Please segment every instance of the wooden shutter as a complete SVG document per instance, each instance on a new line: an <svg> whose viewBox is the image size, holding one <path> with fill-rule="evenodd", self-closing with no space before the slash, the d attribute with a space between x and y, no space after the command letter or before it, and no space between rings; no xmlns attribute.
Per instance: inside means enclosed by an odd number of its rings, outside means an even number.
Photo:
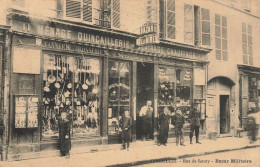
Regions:
<svg viewBox="0 0 260 167"><path fill-rule="evenodd" d="M81 18L81 0L66 0L66 17L75 18Z"/></svg>
<svg viewBox="0 0 260 167"><path fill-rule="evenodd" d="M85 21L92 22L92 0L83 0L83 21Z"/></svg>
<svg viewBox="0 0 260 167"><path fill-rule="evenodd" d="M166 37L171 39L175 39L176 34L174 33L176 33L175 26L175 0L166 0L166 21L167 19L166 24Z"/></svg>
<svg viewBox="0 0 260 167"><path fill-rule="evenodd" d="M193 40L193 6L189 4L184 4L184 42L189 44L193 44L194 43Z"/></svg>
<svg viewBox="0 0 260 167"><path fill-rule="evenodd" d="M215 14L215 48L216 58L217 60L221 60L221 16L217 14Z"/></svg>
<svg viewBox="0 0 260 167"><path fill-rule="evenodd" d="M248 41L248 51L249 61L249 65L253 65L253 57L252 44L253 46L252 37L252 27L253 26L249 25L247 27L248 38L247 43Z"/></svg>
<svg viewBox="0 0 260 167"><path fill-rule="evenodd" d="M222 16L221 18L222 22L221 21L222 27L222 34L221 32L222 40L222 56L224 61L227 61L228 59L228 44L227 40L228 42L227 37L227 17Z"/></svg>
<svg viewBox="0 0 260 167"><path fill-rule="evenodd" d="M201 8L201 23L202 27L201 25L202 39L201 37L202 41L202 45L206 45L210 46L210 13L209 9L207 9Z"/></svg>
<svg viewBox="0 0 260 167"><path fill-rule="evenodd" d="M146 10L147 16L147 22L152 21L152 0L147 0Z"/></svg>
<svg viewBox="0 0 260 167"><path fill-rule="evenodd" d="M25 7L25 0L12 0L12 4L22 7Z"/></svg>
<svg viewBox="0 0 260 167"><path fill-rule="evenodd" d="M112 9L112 26L118 28L120 28L120 0L113 0L112 3L113 8Z"/></svg>

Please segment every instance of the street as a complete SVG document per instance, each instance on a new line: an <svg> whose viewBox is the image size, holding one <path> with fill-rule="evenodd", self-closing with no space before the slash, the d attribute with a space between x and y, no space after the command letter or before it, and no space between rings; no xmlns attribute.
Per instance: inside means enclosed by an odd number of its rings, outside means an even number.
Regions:
<svg viewBox="0 0 260 167"><path fill-rule="evenodd" d="M245 149L244 149L236 151L230 151L221 153L217 153L189 158L178 159L176 160L172 160L165 162L159 163L155 163L144 165L141 166L146 167L153 167L164 166L162 167L169 166L183 166L201 166L218 166L241 167L247 166L250 167L255 167L260 166L260 148L258 147L259 148Z"/></svg>

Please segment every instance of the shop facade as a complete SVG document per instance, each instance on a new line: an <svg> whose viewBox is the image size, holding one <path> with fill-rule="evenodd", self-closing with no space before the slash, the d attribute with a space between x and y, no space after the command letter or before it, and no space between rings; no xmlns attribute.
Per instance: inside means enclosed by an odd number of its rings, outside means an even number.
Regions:
<svg viewBox="0 0 260 167"><path fill-rule="evenodd" d="M260 107L260 70L259 68L245 65L238 65L239 77L239 107L239 117L240 127L246 129L247 123L247 118L248 114L253 113L259 111Z"/></svg>
<svg viewBox="0 0 260 167"><path fill-rule="evenodd" d="M9 56L10 60L8 67L10 74L9 84L10 88L6 87L10 93L8 116L7 120L8 124L7 131L7 146L4 151L6 156L4 159L26 159L30 153L30 157L37 156L36 152L58 149L58 119L61 111L66 111L71 124L72 148L93 145L103 145L121 142L120 136L121 132L120 121L125 110L129 110L134 122L132 137L133 141L138 140L140 135L138 121L138 115L141 108L150 99L153 103L154 110L153 121L153 139L156 140L158 127L157 119L159 114L166 106L169 110L169 115L173 115L177 106L181 107L187 118L188 113L194 103L198 103L201 111L202 132L205 133L206 105L206 94L207 68L206 55L210 50L200 48L161 42L147 45L136 45L137 36L117 31L106 31L89 26L85 27L66 22L34 19L18 14L11 14L8 18L8 23L12 28L10 37L11 45L9 45L10 52ZM174 136L173 127L170 123L170 137ZM190 127L186 119L186 133Z"/></svg>

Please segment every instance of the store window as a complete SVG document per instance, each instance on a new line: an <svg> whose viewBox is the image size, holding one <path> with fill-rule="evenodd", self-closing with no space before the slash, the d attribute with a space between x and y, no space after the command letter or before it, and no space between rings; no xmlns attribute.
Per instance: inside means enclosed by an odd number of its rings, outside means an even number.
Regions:
<svg viewBox="0 0 260 167"><path fill-rule="evenodd" d="M122 117L124 111L129 110L130 110L130 93L131 89L130 84L130 64L129 62L117 61L109 61L109 95L108 122L108 134L111 135L116 135L120 133L121 131L120 125L120 121Z"/></svg>
<svg viewBox="0 0 260 167"><path fill-rule="evenodd" d="M185 116L186 118L186 122L184 123L188 123L188 115L191 108L191 87L192 80L191 77L191 70L187 69L176 69L176 94L175 105L176 107L180 107L182 112Z"/></svg>
<svg viewBox="0 0 260 167"><path fill-rule="evenodd" d="M42 133L43 137L58 136L58 120L62 111L66 112L70 121L71 121L73 136L84 135L88 136L99 135L99 88L100 84L99 80L100 74L100 63L98 59L83 57L78 58L74 57L59 55L44 54L44 62L43 85L43 101L42 124Z"/></svg>
<svg viewBox="0 0 260 167"><path fill-rule="evenodd" d="M260 106L260 79L259 79L255 77L249 77L249 96L248 109L248 113L250 113L254 112L258 110Z"/></svg>

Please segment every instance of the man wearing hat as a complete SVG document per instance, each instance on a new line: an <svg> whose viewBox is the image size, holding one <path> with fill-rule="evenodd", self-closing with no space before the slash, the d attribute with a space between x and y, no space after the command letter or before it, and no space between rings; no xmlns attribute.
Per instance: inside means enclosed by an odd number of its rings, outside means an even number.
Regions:
<svg viewBox="0 0 260 167"><path fill-rule="evenodd" d="M186 146L184 145L183 130L183 126L185 122L185 120L184 116L181 111L180 107L177 107L176 109L176 113L173 117L173 121L172 123L175 127L176 142L176 146L178 146L180 144L182 146Z"/></svg>
<svg viewBox="0 0 260 167"><path fill-rule="evenodd" d="M195 131L196 141L197 144L202 144L199 141L199 134L200 122L200 118L201 114L199 110L196 108L198 107L197 104L194 104L194 108L189 112L189 118L191 127L190 132L190 136L189 134L190 140L190 144L194 144L192 143L192 139L194 131Z"/></svg>

